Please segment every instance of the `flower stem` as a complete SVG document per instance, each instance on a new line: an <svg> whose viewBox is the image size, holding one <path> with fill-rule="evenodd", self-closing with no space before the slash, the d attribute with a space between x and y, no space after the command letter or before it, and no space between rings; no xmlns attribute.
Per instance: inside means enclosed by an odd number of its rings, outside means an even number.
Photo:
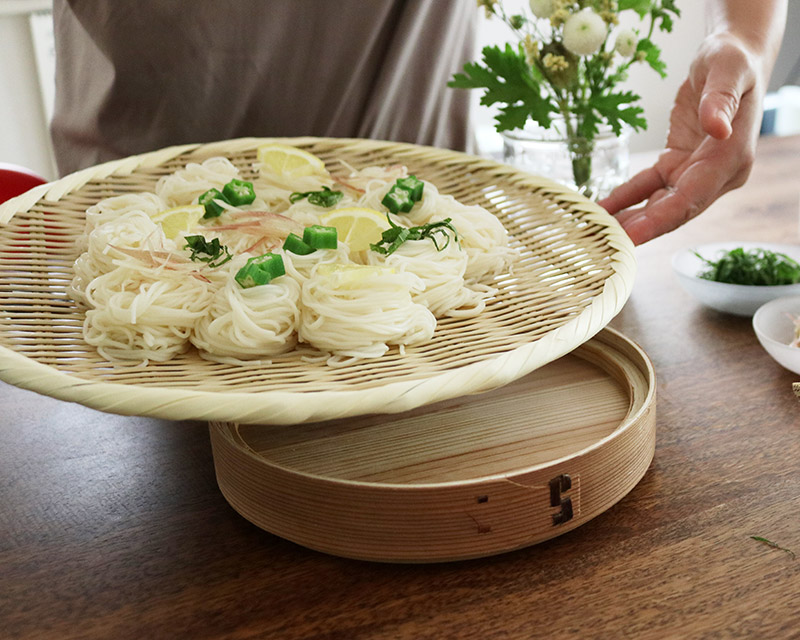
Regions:
<svg viewBox="0 0 800 640"><path fill-rule="evenodd" d="M578 134L578 129L575 125L568 108L563 105L562 110L565 126L565 137L568 150L571 160L573 179L575 183L577 190L588 198L592 198L590 183L592 175L592 156L594 149L594 139L584 137Z"/></svg>
<svg viewBox="0 0 800 640"><path fill-rule="evenodd" d="M588 198L592 199L592 192L589 184L591 179L592 167L592 161L591 152L582 154L571 152L572 158L572 167L573 175L578 191Z"/></svg>

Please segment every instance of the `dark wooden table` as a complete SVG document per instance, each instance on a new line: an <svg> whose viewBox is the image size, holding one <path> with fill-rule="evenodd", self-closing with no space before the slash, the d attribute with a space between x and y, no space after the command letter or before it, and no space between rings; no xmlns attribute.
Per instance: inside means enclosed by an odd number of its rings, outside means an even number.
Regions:
<svg viewBox="0 0 800 640"><path fill-rule="evenodd" d="M0 637L34 639L187 638L369 639L386 638L800 638L800 560L789 551L800 553L800 406L790 387L799 377L776 365L759 346L748 321L703 308L680 289L670 270L670 256L678 249L703 242L729 239L800 243L800 138L762 139L751 181L683 228L637 249L641 267L631 299L612 324L646 349L658 373L658 433L655 460L640 484L616 506L578 529L540 545L504 555L460 563L414 566L373 564L328 556L299 547L256 528L230 508L217 488L206 425L109 415L6 386L0 387ZM766 537L788 550L774 548L750 536Z"/></svg>

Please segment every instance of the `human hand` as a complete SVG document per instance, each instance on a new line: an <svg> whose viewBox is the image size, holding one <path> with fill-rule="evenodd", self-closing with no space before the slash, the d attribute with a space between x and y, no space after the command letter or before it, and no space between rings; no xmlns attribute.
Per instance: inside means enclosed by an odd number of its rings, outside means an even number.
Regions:
<svg viewBox="0 0 800 640"><path fill-rule="evenodd" d="M672 110L666 147L653 166L640 172L598 203L616 217L635 244L640 244L675 229L697 215L723 194L744 184L750 172L760 128L764 87L764 75L757 56L753 55L741 40L729 33L720 33L709 36L702 45L693 63L688 77L679 90Z"/></svg>

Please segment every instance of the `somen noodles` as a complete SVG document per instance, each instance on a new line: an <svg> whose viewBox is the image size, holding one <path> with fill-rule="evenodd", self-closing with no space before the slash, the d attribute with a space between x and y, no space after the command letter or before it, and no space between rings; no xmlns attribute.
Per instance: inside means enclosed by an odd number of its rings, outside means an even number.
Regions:
<svg viewBox="0 0 800 640"><path fill-rule="evenodd" d="M392 348L425 344L434 334L438 318L472 316L482 312L494 276L510 271L515 255L503 225L486 208L460 203L401 166L353 168L345 164L341 175L332 175L317 157L294 147L270 145L259 150L259 162L245 172L223 156L192 163L159 180L153 191L110 197L88 208L82 252L75 262L70 295L85 308L84 338L105 358L115 361L166 361L195 347L203 358L234 363L267 360L296 349L317 349L331 365L355 359L380 357Z"/></svg>

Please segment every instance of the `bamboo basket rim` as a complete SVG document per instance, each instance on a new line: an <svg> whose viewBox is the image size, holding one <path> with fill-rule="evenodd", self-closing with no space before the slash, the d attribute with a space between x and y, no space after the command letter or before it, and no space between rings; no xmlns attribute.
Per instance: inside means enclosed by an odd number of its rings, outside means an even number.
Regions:
<svg viewBox="0 0 800 640"><path fill-rule="evenodd" d="M568 240L577 252L590 243L599 246L597 262L607 271L600 282L594 280L590 283L597 291L582 301L580 311L534 339L488 354L484 359L419 377L402 375L396 380L387 379L373 387L349 390L341 387L307 390L300 385L289 390L252 390L250 383L222 391L113 381L77 375L40 361L3 343L4 333L0 326L0 379L10 384L108 412L180 420L194 419L259 424L293 424L370 413L395 413L445 399L480 392L506 384L567 353L597 334L618 312L630 295L636 270L633 244L614 218L596 204L564 186L492 160L453 151L405 143L357 139L305 137L299 138L248 138L176 146L104 163L37 187L0 205L0 233L19 216L50 209L96 184L107 185L163 169L171 163L186 162L215 155L244 157L266 142L282 142L321 153L318 149L354 157L379 157L387 163L392 159L445 172L450 181L454 175L478 178L505 194L509 188L526 195L502 201L538 211L548 206L548 222L556 232L562 218L584 233ZM2 257L3 243L0 237L0 288L6 280ZM538 219L521 217L522 223ZM493 206L486 195L485 207ZM525 251L534 251L522 241ZM4 301L0 290L0 312Z"/></svg>

